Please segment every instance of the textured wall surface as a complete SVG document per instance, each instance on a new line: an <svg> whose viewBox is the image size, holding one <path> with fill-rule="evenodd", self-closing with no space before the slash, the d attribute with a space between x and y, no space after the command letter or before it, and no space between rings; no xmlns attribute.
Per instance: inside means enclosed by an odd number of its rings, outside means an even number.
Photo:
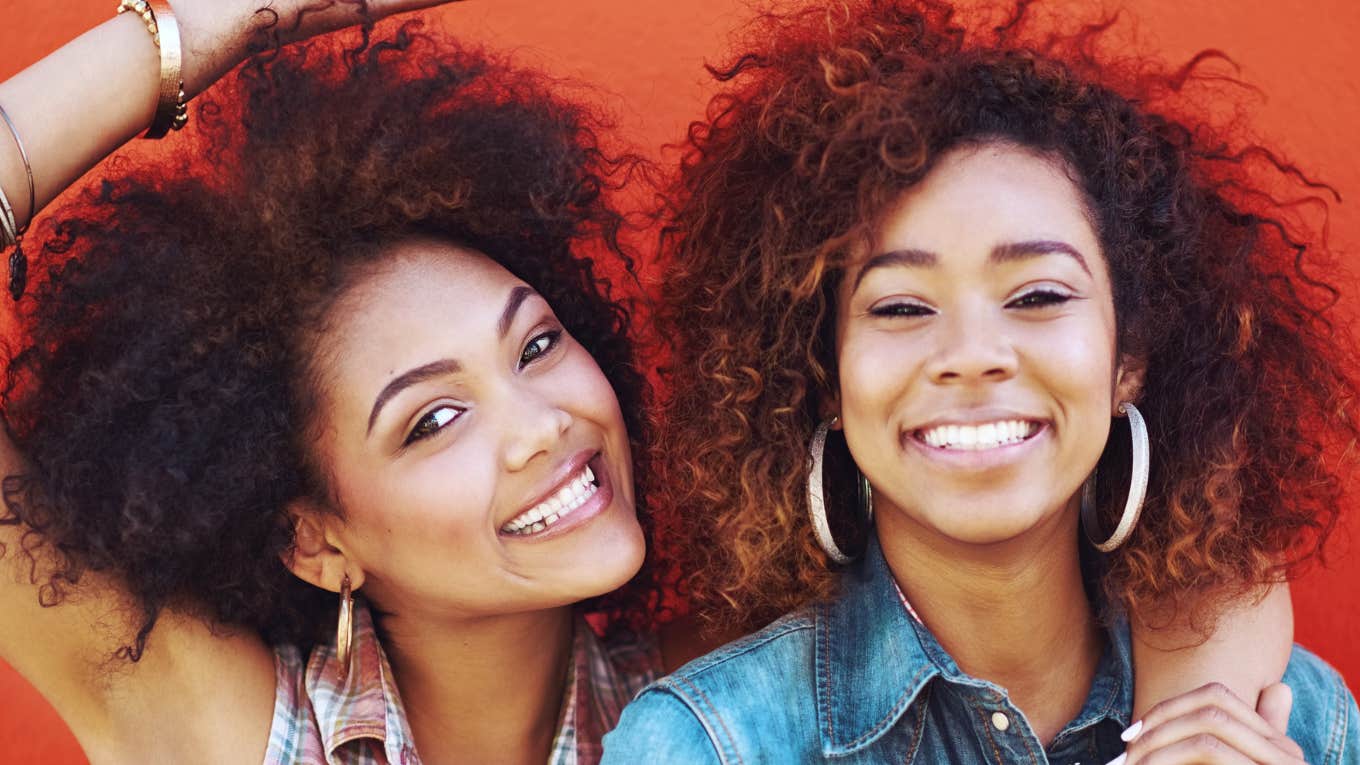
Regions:
<svg viewBox="0 0 1360 765"><path fill-rule="evenodd" d="M1330 222L1331 245L1349 262L1360 256L1360 165L1352 146L1360 130L1360 69L1353 42L1360 37L1360 4L1345 0L1282 4L1258 0L1128 0L1104 5L1125 8L1124 19L1143 48L1177 63L1203 47L1225 50L1241 65L1241 76L1265 95L1243 94L1245 108L1259 134L1292 159L1339 190L1346 202L1333 207ZM709 88L701 64L723 52L728 34L750 12L744 0L575 0L569 3L546 3L539 0L473 0L428 15L429 23L461 38L516 52L522 62L600 86L602 102L617 115L623 137L666 162L674 157L658 147L681 136L688 121L700 113ZM1317 571L1294 587L1298 639L1338 667L1354 687L1360 690L1360 554L1355 551L1357 496L1347 506L1329 569ZM111 15L113 0L63 0L60 4L0 0L0 80ZM84 759L56 716L19 677L0 662L0 762L79 763ZM1345 283L1344 309L1348 317L1360 317L1360 277L1353 275ZM0 307L0 328L13 323L6 304ZM1056 0L1078 9L1090 4ZM108 86L117 87L119 78L111 72Z"/></svg>

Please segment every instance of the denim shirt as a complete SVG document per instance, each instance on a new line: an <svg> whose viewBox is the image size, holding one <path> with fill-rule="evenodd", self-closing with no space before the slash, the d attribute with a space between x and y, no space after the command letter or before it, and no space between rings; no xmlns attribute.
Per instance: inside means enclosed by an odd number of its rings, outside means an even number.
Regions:
<svg viewBox="0 0 1360 765"><path fill-rule="evenodd" d="M876 541L871 541L864 559L845 574L839 596L833 602L807 607L693 662L649 686L625 709L618 727L606 737L603 765L738 763L906 763L928 765L951 763L1051 763L1103 765L1123 751L1120 732L1130 724L1134 680L1127 625L1113 628L1083 708L1045 748L1000 686L964 674L925 626L908 614ZM1289 733L1304 749L1306 761L1315 765L1360 765L1360 724L1354 700L1337 673L1313 655L1296 646L1284 678L1295 694Z"/></svg>

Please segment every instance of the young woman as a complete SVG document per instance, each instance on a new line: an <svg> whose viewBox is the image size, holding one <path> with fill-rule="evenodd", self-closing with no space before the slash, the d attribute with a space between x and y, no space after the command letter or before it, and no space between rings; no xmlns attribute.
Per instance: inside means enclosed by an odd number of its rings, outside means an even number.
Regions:
<svg viewBox="0 0 1360 765"><path fill-rule="evenodd" d="M1334 288L1316 278L1317 249L1297 243L1257 184L1273 155L1238 148L1205 125L1153 109L1190 87L1139 62L1101 66L1090 53L1097 28L1068 41L1031 34L1025 6L1006 23L965 27L945 3L841 3L763 19L722 79L730 83L691 145L674 222L664 330L676 343L669 413L659 441L689 591L701 609L730 623L792 607L794 613L685 667L641 694L606 741L606 762L976 762L1337 763L1360 759L1360 718L1341 678L1311 655L1295 649L1283 677L1293 693L1293 717L1281 714L1282 686L1246 703L1220 685L1189 691L1134 717L1133 681L1149 652L1130 642L1130 621L1144 639L1188 613L1207 632L1226 602L1279 580L1316 550L1336 516L1341 483L1326 450L1355 439L1348 352L1325 323Z"/></svg>
<svg viewBox="0 0 1360 765"><path fill-rule="evenodd" d="M163 162L115 179L89 207L59 224L49 251L59 277L35 288L32 347L17 359L7 409L23 453L5 443L9 523L0 533L13 583L0 590L13 619L0 635L0 651L52 699L94 760L291 761L415 761L416 743L425 761L591 761L619 706L655 673L659 659L649 641L597 641L571 617L570 603L608 592L632 575L642 554L621 422L635 423L641 407L618 306L602 298L587 266L567 256L568 243L597 234L610 241L618 219L595 195L615 177L580 110L551 98L534 78L469 54L432 56L419 40L382 44L346 62L299 52L247 71L235 90L218 99L205 154L212 168ZM26 146L38 206L104 152L154 118L155 90L110 97L71 62L149 52L141 18L127 14L0 87ZM178 1L184 39L186 91L195 93L243 49L244 19ZM0 182L27 221L24 157L6 147ZM622 627L644 615L640 583L598 609ZM364 593L377 618L360 607L347 627L333 628L346 587ZM345 21L322 13L303 16L303 33ZM296 9L273 4L286 30ZM620 399L612 405L596 363Z"/></svg>
<svg viewBox="0 0 1360 765"><path fill-rule="evenodd" d="M117 169L55 222L45 248L27 247L37 277L22 304L28 341L9 363L4 409L12 439L2 440L5 512L0 527L0 654L52 701L93 762L295 763L594 762L621 706L660 669L654 644L634 637L647 620L643 506L633 486L645 381L633 366L626 305L610 298L593 264L572 251L591 246L604 266L622 274L621 217L604 198L635 164L603 153L590 112L552 94L558 86L485 55L443 48L404 29L363 49L295 48L250 65L200 113L192 155ZM72 164L62 151L93 153L128 109L108 102L80 126L71 111L90 107L62 52L0 89L27 155L5 149L3 191L30 214L21 159L31 164L41 205ZM72 45L156 51L143 19L131 14ZM182 2L185 59L222 43L191 33L194 4ZM156 66L118 71L131 83ZM598 614L601 639L582 614ZM58 124L56 139L33 126Z"/></svg>

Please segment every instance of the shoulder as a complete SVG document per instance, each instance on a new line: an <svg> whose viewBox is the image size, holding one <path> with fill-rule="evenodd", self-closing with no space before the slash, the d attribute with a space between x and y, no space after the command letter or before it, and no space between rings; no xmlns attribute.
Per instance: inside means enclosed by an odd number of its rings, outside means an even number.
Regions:
<svg viewBox="0 0 1360 765"><path fill-rule="evenodd" d="M728 762L719 753L714 742L715 738L692 708L678 697L662 689L648 689L624 709L617 727L603 738L604 752L601 765L632 765L639 762L649 762L661 765L668 763L691 765Z"/></svg>
<svg viewBox="0 0 1360 765"><path fill-rule="evenodd" d="M756 736L771 730L816 732L814 673L815 652L814 617L809 609L783 617L766 628L714 650L648 686L624 711L617 728L605 740L606 763L638 762L645 756L652 763L741 762L742 752L767 751L772 742L756 742ZM798 741L773 742L777 749L793 755L800 750Z"/></svg>
<svg viewBox="0 0 1360 765"><path fill-rule="evenodd" d="M814 659L815 639L813 612L808 608L785 616L757 632L733 641L689 662L673 673L650 686L648 690L666 691L699 707L722 701L750 699L753 686L771 690L782 686L792 690L801 684Z"/></svg>
<svg viewBox="0 0 1360 765"><path fill-rule="evenodd" d="M1355 699L1336 670L1312 653L1295 645L1283 679L1293 692L1294 702L1287 733L1304 749L1306 762L1321 765L1337 765L1360 762L1360 716Z"/></svg>

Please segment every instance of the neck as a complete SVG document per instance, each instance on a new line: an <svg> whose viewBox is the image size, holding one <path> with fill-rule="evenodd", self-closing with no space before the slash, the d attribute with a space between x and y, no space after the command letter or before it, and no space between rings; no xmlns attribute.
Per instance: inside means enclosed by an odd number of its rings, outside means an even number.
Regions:
<svg viewBox="0 0 1360 765"><path fill-rule="evenodd" d="M881 512L876 520L882 549L895 579L926 626L966 674L1001 685L1046 746L1080 711L1091 688L1104 641L1084 591L1080 569L1075 506L1020 538L984 545L960 543L915 523L900 511Z"/></svg>
<svg viewBox="0 0 1360 765"><path fill-rule="evenodd" d="M379 626L422 761L434 765L458 762L542 763L547 761L558 723L571 654L573 615L570 606L542 611L466 620L455 623L427 621L395 613L382 617Z"/></svg>

